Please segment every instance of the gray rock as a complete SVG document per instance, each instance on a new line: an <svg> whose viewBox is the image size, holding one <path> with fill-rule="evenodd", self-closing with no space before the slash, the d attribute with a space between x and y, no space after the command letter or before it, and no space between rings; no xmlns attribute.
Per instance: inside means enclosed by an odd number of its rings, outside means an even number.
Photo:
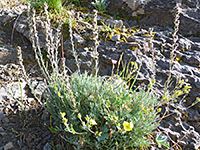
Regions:
<svg viewBox="0 0 200 150"><path fill-rule="evenodd" d="M16 18L17 18L17 16L21 14L23 11L27 9L27 6L25 5L20 5L12 7L12 9L9 9L9 7L1 9L0 14L0 26L4 25L9 23Z"/></svg>
<svg viewBox="0 0 200 150"><path fill-rule="evenodd" d="M4 147L4 150L8 150L14 148L14 146L12 142L7 143Z"/></svg>
<svg viewBox="0 0 200 150"><path fill-rule="evenodd" d="M17 52L15 48L13 48L6 46L0 45L0 64L5 64L11 62L16 62L17 58Z"/></svg>
<svg viewBox="0 0 200 150"><path fill-rule="evenodd" d="M6 89L4 87L0 88L0 99L2 100L6 97L10 99L13 99L13 97L17 99L22 97L25 97L26 96L25 92L26 93L24 89L26 85L26 82L24 82L20 83L22 88L22 92L21 90L18 82L12 82L14 83L7 84Z"/></svg>
<svg viewBox="0 0 200 150"><path fill-rule="evenodd" d="M111 27L115 27L119 28L123 26L123 21L121 20L107 19L105 22L106 25Z"/></svg>
<svg viewBox="0 0 200 150"><path fill-rule="evenodd" d="M6 117L5 116L4 121L5 123L9 123L9 119Z"/></svg>
<svg viewBox="0 0 200 150"><path fill-rule="evenodd" d="M0 132L3 132L4 130L1 126L0 128Z"/></svg>
<svg viewBox="0 0 200 150"><path fill-rule="evenodd" d="M8 134L5 132L0 132L0 135L4 136Z"/></svg>
<svg viewBox="0 0 200 150"><path fill-rule="evenodd" d="M80 44L84 44L86 42L81 35L80 35L76 33L73 34L74 40L74 42Z"/></svg>
<svg viewBox="0 0 200 150"><path fill-rule="evenodd" d="M199 56L200 53L196 55L183 55L182 58L183 62L184 62L193 66L198 66L200 62L200 54Z"/></svg>
<svg viewBox="0 0 200 150"><path fill-rule="evenodd" d="M182 48L186 48L183 50L191 50L191 47L194 43L186 38L179 38L178 42L181 49Z"/></svg>
<svg viewBox="0 0 200 150"><path fill-rule="evenodd" d="M5 117L4 113L1 109L0 112L0 121ZM1 103L1 105L2 105L2 104Z"/></svg>
<svg viewBox="0 0 200 150"><path fill-rule="evenodd" d="M117 34L112 36L111 40L115 42L120 40L120 36L121 35Z"/></svg>
<svg viewBox="0 0 200 150"><path fill-rule="evenodd" d="M23 141L23 139L22 141L21 139L17 141L18 146L19 144L20 149L23 149L25 144Z"/></svg>
<svg viewBox="0 0 200 150"><path fill-rule="evenodd" d="M41 149L41 143L39 143L36 147L37 149Z"/></svg>
<svg viewBox="0 0 200 150"><path fill-rule="evenodd" d="M15 15L11 13L12 14L6 15L0 15L0 26L4 25L9 22L11 22L15 17L16 19L17 15Z"/></svg>
<svg viewBox="0 0 200 150"><path fill-rule="evenodd" d="M200 89L200 79L197 79L196 83L195 81L195 84L198 89Z"/></svg>
<svg viewBox="0 0 200 150"><path fill-rule="evenodd" d="M50 144L47 142L43 148L43 150L51 150Z"/></svg>
<svg viewBox="0 0 200 150"><path fill-rule="evenodd" d="M32 81L31 79L30 83L34 90L35 94L39 99L42 93L43 93L46 88L46 84L42 81L40 81L40 80L36 78L32 78Z"/></svg>
<svg viewBox="0 0 200 150"><path fill-rule="evenodd" d="M139 16L144 14L144 16L137 19L137 20L140 25L147 26L153 26L155 25L164 27L168 26L169 27L173 27L174 22L173 9L176 5L176 1L174 0L112 0L109 6L109 13L113 14L113 15L119 12L122 17L130 17L130 18ZM188 0L185 0L181 1L181 17L180 32L185 35L199 35L200 21L200 17L199 0L193 0L195 1Z"/></svg>

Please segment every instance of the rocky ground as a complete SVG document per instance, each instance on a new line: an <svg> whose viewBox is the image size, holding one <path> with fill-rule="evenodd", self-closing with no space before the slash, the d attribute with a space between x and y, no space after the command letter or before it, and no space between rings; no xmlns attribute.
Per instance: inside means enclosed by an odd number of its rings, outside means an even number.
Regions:
<svg viewBox="0 0 200 150"><path fill-rule="evenodd" d="M44 91L45 86L36 65L30 39L28 32L27 16L25 12L26 6L20 5L11 9L2 8L0 12L0 150L19 149L27 150L38 149L48 150L53 149L71 149L70 145L64 148L62 139L57 135L50 132L51 123L49 114L39 105L31 93L26 83L22 78L22 72L17 62L17 57L16 46L21 45L27 72L31 74L32 78L32 84L36 90L38 96ZM117 3L113 0L110 8L115 13L113 7L120 8L128 7L124 13L128 15L140 15L141 12L146 14L138 21L143 25L143 29L137 30L135 28L138 22L134 20L119 20L109 17L98 16L98 22L105 20L105 24L117 26L109 39L102 35L98 49L100 64L100 75L110 75L113 61L118 61L122 53L124 64L130 60L135 61L142 66L137 81L137 85L148 84L153 75L156 71L156 79L155 90L159 96L163 94L164 82L167 78L169 70L169 53L171 45L173 41L171 37L173 30L171 26L173 23L172 11L175 3L173 0L163 1L154 0L146 4L138 4L137 8L132 6L128 0ZM171 78L176 79L177 76L188 80L192 87L191 91L186 98L186 102L182 103L178 102L170 104L167 111L168 116L162 120L158 129L168 136L169 142L171 146L177 142L179 143L171 149L196 150L200 150L200 102L189 108L196 98L200 96L200 37L198 37L200 27L199 8L198 3L185 0L183 0L180 31L178 42L179 46L176 54L179 59L175 63ZM81 64L82 70L91 70L93 62L93 54L92 49L94 44L89 39L91 35L91 29L88 27L81 31L74 33L74 40ZM68 67L73 71L75 70L75 62L72 56L71 45L70 40L66 38L64 41L64 48L66 55ZM154 27L155 37L153 40L154 48L150 49L149 42L148 31L149 27ZM167 16L165 22L169 23L165 27L154 20L159 20L157 16L161 16L165 14ZM86 17L84 13L75 11L74 15L77 20L82 21L81 19ZM156 66L154 71L152 63L154 58ZM152 149L159 149L156 145L152 145ZM155 54L153 59L152 52ZM177 114L175 110L179 110ZM187 25L189 21L190 26ZM13 97L8 93L9 91Z"/></svg>

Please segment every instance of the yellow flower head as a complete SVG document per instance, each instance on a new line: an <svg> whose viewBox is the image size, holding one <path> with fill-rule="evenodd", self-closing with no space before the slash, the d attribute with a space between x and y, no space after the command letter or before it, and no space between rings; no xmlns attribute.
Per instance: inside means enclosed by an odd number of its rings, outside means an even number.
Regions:
<svg viewBox="0 0 200 150"><path fill-rule="evenodd" d="M102 132L99 132L98 136L101 136Z"/></svg>
<svg viewBox="0 0 200 150"><path fill-rule="evenodd" d="M161 112L162 108L158 108L157 111L157 112Z"/></svg>
<svg viewBox="0 0 200 150"><path fill-rule="evenodd" d="M60 111L60 114L61 118L64 118L66 114L65 112L61 113Z"/></svg>
<svg viewBox="0 0 200 150"><path fill-rule="evenodd" d="M82 116L81 117L81 113L80 114L79 112L78 117L80 120Z"/></svg>
<svg viewBox="0 0 200 150"><path fill-rule="evenodd" d="M179 114L180 112L178 110L174 110L174 114L175 113Z"/></svg>
<svg viewBox="0 0 200 150"><path fill-rule="evenodd" d="M90 124L93 125L97 125L96 121L94 119L90 119Z"/></svg>
<svg viewBox="0 0 200 150"><path fill-rule="evenodd" d="M63 123L67 123L68 121L68 119L64 118L63 117L63 121L62 119Z"/></svg>
<svg viewBox="0 0 200 150"><path fill-rule="evenodd" d="M133 123L131 121L130 123L125 121L124 120L123 125L125 130L127 131L131 131L133 128Z"/></svg>

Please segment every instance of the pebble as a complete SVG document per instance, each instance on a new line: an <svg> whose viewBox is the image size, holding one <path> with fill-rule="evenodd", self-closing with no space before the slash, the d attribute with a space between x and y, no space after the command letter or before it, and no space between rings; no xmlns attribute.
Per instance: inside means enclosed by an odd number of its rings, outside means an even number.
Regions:
<svg viewBox="0 0 200 150"><path fill-rule="evenodd" d="M18 140L17 143L19 146L21 150L23 146L24 148L24 142L22 140Z"/></svg>
<svg viewBox="0 0 200 150"><path fill-rule="evenodd" d="M37 149L41 149L41 143L39 143L36 147Z"/></svg>
<svg viewBox="0 0 200 150"><path fill-rule="evenodd" d="M2 111L0 111L0 122L4 117L4 112Z"/></svg>
<svg viewBox="0 0 200 150"><path fill-rule="evenodd" d="M50 144L47 142L43 148L43 150L51 150Z"/></svg>
<svg viewBox="0 0 200 150"><path fill-rule="evenodd" d="M119 41L120 39L120 35L118 34L114 35L113 35L111 39L113 41Z"/></svg>
<svg viewBox="0 0 200 150"><path fill-rule="evenodd" d="M5 116L4 121L5 123L9 123L9 119L6 117Z"/></svg>
<svg viewBox="0 0 200 150"><path fill-rule="evenodd" d="M4 130L1 126L0 128L0 132L3 132Z"/></svg>
<svg viewBox="0 0 200 150"><path fill-rule="evenodd" d="M1 135L4 136L8 133L5 132L0 132Z"/></svg>
<svg viewBox="0 0 200 150"><path fill-rule="evenodd" d="M196 87L199 89L200 89L200 80L199 82L195 82Z"/></svg>
<svg viewBox="0 0 200 150"><path fill-rule="evenodd" d="M8 150L14 148L14 146L12 142L7 143L4 147L4 150Z"/></svg>

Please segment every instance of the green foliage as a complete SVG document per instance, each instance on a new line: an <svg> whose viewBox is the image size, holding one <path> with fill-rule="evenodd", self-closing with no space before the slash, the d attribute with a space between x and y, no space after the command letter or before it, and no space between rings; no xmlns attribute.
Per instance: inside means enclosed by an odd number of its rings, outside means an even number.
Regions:
<svg viewBox="0 0 200 150"><path fill-rule="evenodd" d="M92 2L92 4L97 10L101 12L105 12L107 7L108 6L110 2L108 2L105 0L95 0L95 2Z"/></svg>
<svg viewBox="0 0 200 150"><path fill-rule="evenodd" d="M72 0L73 3L78 6L81 6L80 0Z"/></svg>
<svg viewBox="0 0 200 150"><path fill-rule="evenodd" d="M138 92L130 90L125 81L117 76L109 78L104 77L100 77L89 75L87 72L83 74L74 73L64 81L61 80L51 84L47 93L45 93L47 110L51 113L52 117L57 120L56 129L69 134L63 134L62 137L77 148L102 149L132 149L140 147L145 147L149 145L149 142L146 137L156 126L155 121L158 117L154 109L155 106L158 105L157 100L149 91L146 92L142 89Z"/></svg>
<svg viewBox="0 0 200 150"><path fill-rule="evenodd" d="M165 143L167 141L167 137L166 136L162 136L162 135L163 134L159 133L156 138L156 142L157 142L159 148L161 148L161 144L162 145L168 148L171 147L169 145Z"/></svg>
<svg viewBox="0 0 200 150"><path fill-rule="evenodd" d="M63 9L63 4L67 2L69 0L26 0L26 1L31 3L31 7L37 10L42 10L44 7L44 3L47 3L47 7L48 6L50 10L52 10L56 12L61 12Z"/></svg>

